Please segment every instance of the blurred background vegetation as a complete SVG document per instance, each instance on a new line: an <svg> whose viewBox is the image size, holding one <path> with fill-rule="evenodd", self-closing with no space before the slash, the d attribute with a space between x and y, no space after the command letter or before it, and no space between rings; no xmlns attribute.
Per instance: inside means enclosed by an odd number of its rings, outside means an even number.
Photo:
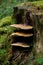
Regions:
<svg viewBox="0 0 43 65"><path fill-rule="evenodd" d="M28 2L32 1L34 2L35 1L39 1L38 4L43 4L43 0L0 0L0 19L4 17L4 16L11 15L13 12L13 8L16 4L25 3L23 2L27 2L30 1ZM42 2L41 3L41 1L42 1Z"/></svg>
<svg viewBox="0 0 43 65"><path fill-rule="evenodd" d="M9 65L9 59L11 55L11 49L10 45L11 41L9 43L9 36L15 29L10 27L9 25L15 23L16 23L15 19L13 19L13 7L16 5L20 5L20 3L28 2L32 1L32 3L36 5L36 4L40 6L41 5L43 4L43 0L0 0L0 65ZM39 65L37 64L43 65L43 58L41 56L40 58L36 58L37 65ZM32 65L32 63L29 64ZM35 2L34 3L34 1L35 1Z"/></svg>

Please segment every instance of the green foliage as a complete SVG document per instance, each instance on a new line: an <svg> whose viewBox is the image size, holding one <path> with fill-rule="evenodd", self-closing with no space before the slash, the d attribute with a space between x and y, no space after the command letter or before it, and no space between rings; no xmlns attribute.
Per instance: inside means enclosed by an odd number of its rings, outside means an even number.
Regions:
<svg viewBox="0 0 43 65"><path fill-rule="evenodd" d="M4 62L5 65L5 61L7 52L5 49L0 49L0 65L3 65ZM6 60L6 62L7 62L7 61ZM2 64L2 62L3 62L3 63Z"/></svg>
<svg viewBox="0 0 43 65"><path fill-rule="evenodd" d="M9 65L9 60L10 56L8 56L8 53L5 48L1 49L0 50L0 65Z"/></svg>
<svg viewBox="0 0 43 65"><path fill-rule="evenodd" d="M35 4L39 5L38 4L40 5L41 4L43 4L43 0L42 1L41 3L41 0L39 2L39 0L1 0L0 5L0 19L8 15L8 16L13 14L13 7L18 4L25 3L23 2L33 1L34 5ZM36 2L34 3L34 1Z"/></svg>
<svg viewBox="0 0 43 65"><path fill-rule="evenodd" d="M7 34L2 34L4 35L0 35L0 43L4 43L3 44L6 42Z"/></svg>
<svg viewBox="0 0 43 65"><path fill-rule="evenodd" d="M11 24L15 22L16 21L12 21L12 18L8 16L4 18L1 20L0 27L1 25L0 30L0 43L6 43L7 39L7 37L16 29L11 27L10 26L9 24ZM9 25L9 26L8 27L8 25ZM2 26L3 26L3 27L2 28Z"/></svg>
<svg viewBox="0 0 43 65"><path fill-rule="evenodd" d="M5 31L6 33L6 28L2 27L0 27L0 34L4 33Z"/></svg>
<svg viewBox="0 0 43 65"><path fill-rule="evenodd" d="M10 47L9 49L10 43L10 41L8 41L8 38L11 33L14 32L15 28L10 27L10 25L16 23L15 19L12 18L12 16L7 16L3 18L0 20L1 21L0 24L0 44L4 45L0 48L0 61L1 61L0 65L4 65L2 64L7 65L9 65L9 59L11 54L9 54L9 51ZM7 58L7 56L8 56L8 57ZM5 57L5 58L4 59L4 57Z"/></svg>
<svg viewBox="0 0 43 65"><path fill-rule="evenodd" d="M11 18L12 20L11 16L7 16L7 17L1 19L0 22L0 27L3 26L11 24Z"/></svg>
<svg viewBox="0 0 43 65"><path fill-rule="evenodd" d="M43 1L33 1L32 3L35 5L41 7L39 6L43 7Z"/></svg>
<svg viewBox="0 0 43 65"><path fill-rule="evenodd" d="M36 63L42 65L43 63L43 58L37 58L36 61Z"/></svg>
<svg viewBox="0 0 43 65"><path fill-rule="evenodd" d="M3 56L5 56L6 52L6 50L4 49L0 49L0 62L2 58L2 61L4 59Z"/></svg>
<svg viewBox="0 0 43 65"><path fill-rule="evenodd" d="M43 65L43 52L40 53L40 54L36 56L35 60L37 64Z"/></svg>

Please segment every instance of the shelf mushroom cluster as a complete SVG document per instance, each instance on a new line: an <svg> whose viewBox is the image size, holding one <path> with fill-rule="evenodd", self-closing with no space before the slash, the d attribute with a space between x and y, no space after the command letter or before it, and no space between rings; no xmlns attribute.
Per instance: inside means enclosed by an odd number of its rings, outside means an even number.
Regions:
<svg viewBox="0 0 43 65"><path fill-rule="evenodd" d="M26 39L27 37L32 37L33 36L33 33L24 33L24 32L21 32L19 31L17 32L17 29L16 32L12 33L10 36L14 36L15 37L15 36L18 36L18 39L19 37L25 37ZM33 26L27 26L22 24L14 24L9 26L10 26L17 28L19 30L19 29L25 30L25 31L28 30L28 31L33 29ZM18 41L15 43L10 44L13 46L20 46L20 47L30 47L29 44L25 43L25 40L24 40L24 43L22 41L21 42L19 42ZM28 43L29 43L29 40ZM18 28L19 28L19 29Z"/></svg>
<svg viewBox="0 0 43 65"><path fill-rule="evenodd" d="M16 18L17 23L19 21L19 23L16 24L10 25L12 27L16 28L16 31L9 36L14 36L14 40L16 40L17 41L11 44L11 46L16 46L16 47L19 46L19 47L27 48L27 47L30 47L30 45L29 44L31 44L31 42L34 40L32 38L33 38L33 32L32 31L33 31L33 26L32 25L30 25L31 24L32 20L30 19L30 13L28 11L26 11L27 12L26 15L24 15L24 12L26 10L20 9L20 11L19 11L20 13L17 12L18 11L18 8L17 7L15 7L15 11L14 12L15 12L15 18ZM26 20L23 20L23 16L25 16L25 18L24 19L26 18ZM26 22L26 21L28 21ZM26 23L28 23L26 24ZM27 25L27 24L29 24ZM26 32L26 31L28 31ZM16 39L15 38L16 37ZM22 22L23 21L23 22ZM24 21L25 21L25 22ZM21 22L21 23L20 22ZM31 32L31 33L30 33Z"/></svg>

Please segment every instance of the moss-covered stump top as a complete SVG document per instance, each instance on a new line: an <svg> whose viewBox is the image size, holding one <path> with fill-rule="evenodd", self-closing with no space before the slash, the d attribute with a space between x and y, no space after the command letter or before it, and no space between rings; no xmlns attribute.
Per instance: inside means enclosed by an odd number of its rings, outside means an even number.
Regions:
<svg viewBox="0 0 43 65"><path fill-rule="evenodd" d="M36 2L28 2L20 4L15 7L18 7L19 9L23 9L26 10L24 9L29 10L33 13L36 13L38 15L43 15L43 1L36 1L38 2L34 1Z"/></svg>

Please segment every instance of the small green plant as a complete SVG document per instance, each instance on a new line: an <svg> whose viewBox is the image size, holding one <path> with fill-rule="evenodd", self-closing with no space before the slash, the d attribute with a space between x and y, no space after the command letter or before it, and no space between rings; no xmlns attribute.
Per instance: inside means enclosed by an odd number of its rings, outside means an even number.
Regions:
<svg viewBox="0 0 43 65"><path fill-rule="evenodd" d="M37 65L43 65L43 50L42 52L35 56L35 61Z"/></svg>
<svg viewBox="0 0 43 65"><path fill-rule="evenodd" d="M38 58L37 60L36 58L36 63L39 65L39 64L42 65L43 63L43 58Z"/></svg>

